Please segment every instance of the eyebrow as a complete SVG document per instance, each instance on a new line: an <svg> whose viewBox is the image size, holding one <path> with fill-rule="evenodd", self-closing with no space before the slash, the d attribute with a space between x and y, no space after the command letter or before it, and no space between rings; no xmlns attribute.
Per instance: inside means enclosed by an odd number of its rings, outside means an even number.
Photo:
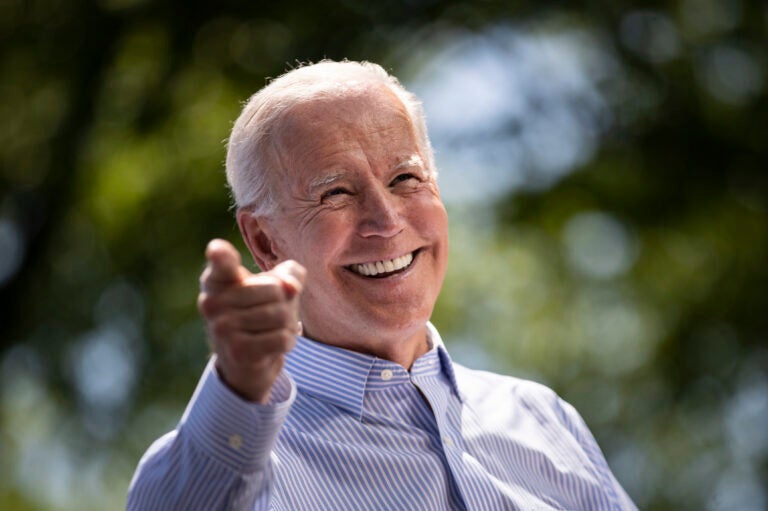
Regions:
<svg viewBox="0 0 768 511"><path fill-rule="evenodd" d="M325 188L345 178L345 174L341 172L336 172L331 174L316 177L309 183L308 187L310 194L313 194L320 189ZM393 169L398 170L406 168L417 167L423 170L424 166L423 159L418 154L414 154L393 165Z"/></svg>
<svg viewBox="0 0 768 511"><path fill-rule="evenodd" d="M321 176L314 179L310 182L308 187L311 194L320 189L324 188L340 180L344 177L344 173L335 173L327 175Z"/></svg>
<svg viewBox="0 0 768 511"><path fill-rule="evenodd" d="M406 159L397 163L394 167L395 170L411 167L417 167L424 168L424 161L418 154L414 154Z"/></svg>

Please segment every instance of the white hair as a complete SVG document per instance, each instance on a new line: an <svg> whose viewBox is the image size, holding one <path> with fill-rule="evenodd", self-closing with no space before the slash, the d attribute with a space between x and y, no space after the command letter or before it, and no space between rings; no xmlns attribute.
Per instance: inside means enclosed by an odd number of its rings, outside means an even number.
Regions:
<svg viewBox="0 0 768 511"><path fill-rule="evenodd" d="M302 66L285 73L251 96L234 125L227 145L226 176L237 208L252 208L254 215L268 215L275 211L276 205L271 174L279 164L274 157L275 139L280 130L284 115L296 104L323 97L337 97L349 90L347 85L352 79L365 83L386 85L403 104L410 118L428 171L436 178L433 151L428 137L425 118L421 103L417 97L402 86L396 77L390 75L378 64L363 62L323 60L317 63Z"/></svg>

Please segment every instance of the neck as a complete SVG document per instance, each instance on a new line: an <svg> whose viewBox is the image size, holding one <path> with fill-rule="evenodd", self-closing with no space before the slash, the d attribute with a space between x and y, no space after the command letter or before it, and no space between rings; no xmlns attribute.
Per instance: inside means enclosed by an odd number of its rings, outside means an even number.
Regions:
<svg viewBox="0 0 768 511"><path fill-rule="evenodd" d="M410 334L393 338L377 336L369 338L365 336L359 336L351 341L336 341L314 336L311 330L304 329L305 336L318 342L369 355L394 362L409 370L413 364L413 362L431 349L433 345L425 324L418 329Z"/></svg>

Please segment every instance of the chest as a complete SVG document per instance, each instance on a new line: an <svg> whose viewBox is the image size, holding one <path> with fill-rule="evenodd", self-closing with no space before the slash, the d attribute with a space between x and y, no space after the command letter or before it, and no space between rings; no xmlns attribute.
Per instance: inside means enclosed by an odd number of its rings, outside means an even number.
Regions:
<svg viewBox="0 0 768 511"><path fill-rule="evenodd" d="M366 412L361 418L307 396L300 396L282 432L273 455L275 486L274 509L583 509L574 487L600 491L586 458L575 444L552 450L552 439L559 435L537 426L537 418L514 411L497 412L482 420L483 412L449 398L431 403L417 392L401 396L392 407L375 400L366 403ZM568 459L558 454L559 450L570 453Z"/></svg>

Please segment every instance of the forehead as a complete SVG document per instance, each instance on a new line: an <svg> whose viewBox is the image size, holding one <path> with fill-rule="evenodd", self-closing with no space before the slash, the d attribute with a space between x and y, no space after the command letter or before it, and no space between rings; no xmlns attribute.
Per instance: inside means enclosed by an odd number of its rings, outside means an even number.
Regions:
<svg viewBox="0 0 768 511"><path fill-rule="evenodd" d="M302 123L314 120L319 116L326 118L330 116L337 120L347 120L352 116L356 118L369 111L374 110L379 114L383 114L387 112L397 112L405 120L409 120L407 110L398 96L389 88L383 84L354 81L346 81L316 92L307 97L299 99L286 109L283 122L288 124L293 123Z"/></svg>
<svg viewBox="0 0 768 511"><path fill-rule="evenodd" d="M420 154L412 122L405 107L396 95L384 86L370 86L356 90L351 90L340 94L318 97L293 105L285 114L276 133L274 148L285 172L290 174L292 169L311 167L316 170L326 164L333 165L334 161L358 157L380 161L389 160L387 164L394 164Z"/></svg>

